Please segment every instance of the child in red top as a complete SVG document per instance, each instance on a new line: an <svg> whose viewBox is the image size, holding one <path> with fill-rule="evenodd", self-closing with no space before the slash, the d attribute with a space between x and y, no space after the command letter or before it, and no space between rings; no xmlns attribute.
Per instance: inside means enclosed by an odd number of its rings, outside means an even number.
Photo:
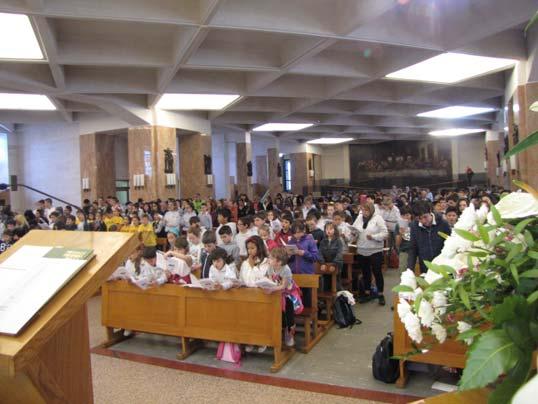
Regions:
<svg viewBox="0 0 538 404"><path fill-rule="evenodd" d="M266 247L269 252L276 247L278 247L278 245L275 241L270 238L270 230L269 226L265 225L262 225L258 230L259 235L264 242L264 243Z"/></svg>
<svg viewBox="0 0 538 404"><path fill-rule="evenodd" d="M281 215L281 219L282 230L275 235L275 241L279 246L283 246L287 245L289 241L292 236L291 229L291 225L293 221L293 216L288 212L286 212Z"/></svg>

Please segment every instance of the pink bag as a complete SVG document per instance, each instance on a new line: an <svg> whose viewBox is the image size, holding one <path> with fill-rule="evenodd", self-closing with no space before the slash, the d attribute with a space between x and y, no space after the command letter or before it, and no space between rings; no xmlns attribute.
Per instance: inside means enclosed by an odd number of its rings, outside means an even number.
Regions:
<svg viewBox="0 0 538 404"><path fill-rule="evenodd" d="M239 345L234 343L224 342L220 342L218 346L216 357L219 361L220 360L240 365L241 359L241 350Z"/></svg>

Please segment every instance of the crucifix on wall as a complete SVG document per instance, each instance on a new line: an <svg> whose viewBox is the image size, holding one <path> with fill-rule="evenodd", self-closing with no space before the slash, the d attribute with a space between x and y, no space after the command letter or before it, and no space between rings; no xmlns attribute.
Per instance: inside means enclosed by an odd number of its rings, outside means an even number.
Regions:
<svg viewBox="0 0 538 404"><path fill-rule="evenodd" d="M174 159L172 150L170 148L166 148L165 150L164 148L164 173L174 173Z"/></svg>

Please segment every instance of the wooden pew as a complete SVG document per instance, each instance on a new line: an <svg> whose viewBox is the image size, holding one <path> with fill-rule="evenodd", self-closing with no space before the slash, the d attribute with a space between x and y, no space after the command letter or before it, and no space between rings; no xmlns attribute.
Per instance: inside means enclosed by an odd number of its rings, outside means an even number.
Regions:
<svg viewBox="0 0 538 404"><path fill-rule="evenodd" d="M102 289L102 323L107 329L108 339L103 346L110 346L125 338L122 332L114 332L114 328L181 337L181 351L178 355L178 359L184 359L199 347L195 339L231 342L240 344L259 345L266 345L274 348L274 362L271 368L272 373L280 370L293 354L293 349L283 351L282 334L282 320L281 297L279 293L267 294L257 288L244 288L221 291L207 291L168 284L155 288L143 290L125 281L106 282Z"/></svg>
<svg viewBox="0 0 538 404"><path fill-rule="evenodd" d="M302 313L296 316L296 323L302 324L304 328L304 344L298 348L302 353L308 353L321 339L325 335L329 328L330 327L321 327L318 320L318 309L317 305L318 297L319 275L299 274L294 274L293 279L301 289L310 289L310 307L305 307ZM307 305L305 301L303 304Z"/></svg>
<svg viewBox="0 0 538 404"><path fill-rule="evenodd" d="M318 318L319 326L326 327L330 327L334 324L333 311L333 305L336 298L337 290L337 274L338 268L336 264L330 263L326 263L327 271L321 271L320 266L321 268L321 263L315 263L315 273L320 276L321 279L323 276L326 281L329 276L330 282L330 291L320 290L318 292L318 299L324 302L327 312L326 318L322 320Z"/></svg>

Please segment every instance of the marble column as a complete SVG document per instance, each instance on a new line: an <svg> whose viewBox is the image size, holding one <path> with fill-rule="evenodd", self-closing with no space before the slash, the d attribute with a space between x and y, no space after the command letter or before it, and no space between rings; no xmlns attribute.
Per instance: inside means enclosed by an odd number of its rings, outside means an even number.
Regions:
<svg viewBox="0 0 538 404"><path fill-rule="evenodd" d="M245 142L236 143L236 170L237 190L239 194L246 194L251 200L253 196L252 183L252 177L248 175L248 171L247 166L249 162L252 166L252 154L251 137L250 132L245 132Z"/></svg>
<svg viewBox="0 0 538 404"><path fill-rule="evenodd" d="M176 128L157 126L146 126L144 127L134 127L128 129L128 150L130 189L130 200L136 200L140 198L146 201L159 199L178 198L177 175L177 151ZM165 150L170 149L173 160L171 174L176 174L176 180L171 184L167 185L166 181L165 164ZM134 181L134 175L142 175L144 179L144 186L135 186Z"/></svg>
<svg viewBox="0 0 538 404"><path fill-rule="evenodd" d="M295 194L307 194L309 189L308 168L308 163L309 153L302 152L290 154L291 172L291 192Z"/></svg>
<svg viewBox="0 0 538 404"><path fill-rule="evenodd" d="M278 175L278 164L280 163L279 150L278 148L268 148L267 151L267 166L268 180L268 184L270 191L271 196L274 198L276 194L282 192L282 177ZM281 167L281 174L282 176L283 167Z"/></svg>
<svg viewBox="0 0 538 404"><path fill-rule="evenodd" d="M179 141L180 189L181 198L189 198L193 197L198 193L205 198L214 196L213 174L209 177L205 173L205 161L204 156L211 157L212 148L211 135L199 134L185 135L179 134Z"/></svg>
<svg viewBox="0 0 538 404"><path fill-rule="evenodd" d="M89 184L89 189L82 189L82 180L81 183L81 200L87 199L93 201L100 197L115 196L116 192L115 180L114 147L114 136L103 134L92 133L81 135L79 140L80 154L80 169L81 179L88 179Z"/></svg>
<svg viewBox="0 0 538 404"><path fill-rule="evenodd" d="M499 139L499 133L495 131L486 131L485 146L487 154L486 169L487 180L489 185L497 185L497 186L501 184L501 170L499 166L499 160L501 157L500 150L501 143ZM498 158L499 153L499 159Z"/></svg>

